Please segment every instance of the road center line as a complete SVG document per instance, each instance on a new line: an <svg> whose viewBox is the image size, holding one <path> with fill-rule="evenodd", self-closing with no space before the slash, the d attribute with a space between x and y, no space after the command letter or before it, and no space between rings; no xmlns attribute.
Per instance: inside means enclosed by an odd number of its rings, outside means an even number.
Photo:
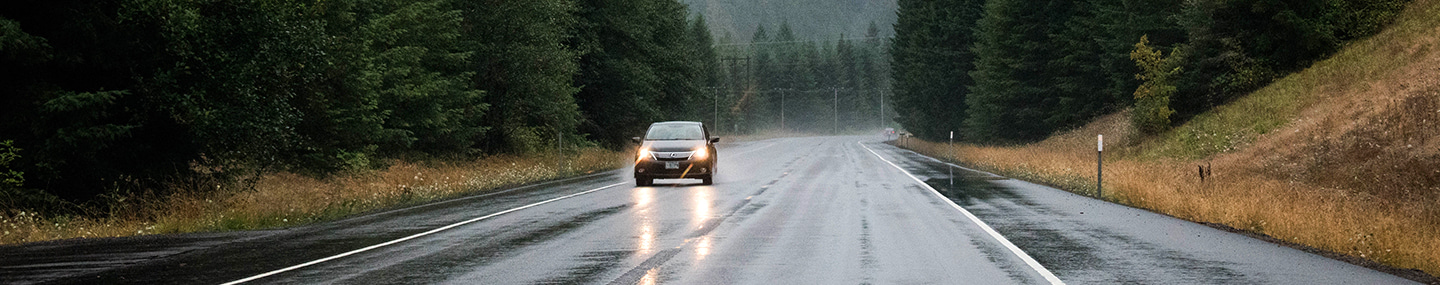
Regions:
<svg viewBox="0 0 1440 285"><path fill-rule="evenodd" d="M941 199L945 201L955 209L959 211L976 224L984 231L1003 245L1046 279L1050 284L1063 284L1065 283L1022 250L1009 241L987 224L967 210L963 208L920 179L894 163L888 160L867 146L862 142L856 142L881 160L894 167L927 189Z"/></svg>
<svg viewBox="0 0 1440 285"><path fill-rule="evenodd" d="M351 255L387 246L432 234L467 224L529 208L565 199L571 198L630 183L628 181L600 187L531 204L456 223L383 243L370 246L300 264L229 282L221 284L228 285L244 283L277 274L313 265Z"/></svg>

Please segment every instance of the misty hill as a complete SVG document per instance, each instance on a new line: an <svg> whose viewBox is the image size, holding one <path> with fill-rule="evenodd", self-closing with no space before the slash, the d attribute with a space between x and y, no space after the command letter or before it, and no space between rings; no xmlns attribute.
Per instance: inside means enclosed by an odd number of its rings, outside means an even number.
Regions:
<svg viewBox="0 0 1440 285"><path fill-rule="evenodd" d="M893 34L892 26L895 22L897 5L895 0L685 0L681 1L688 5L692 15L703 13L717 39L723 38L729 32L736 42L749 42L758 24L765 24L771 31L787 20L799 38L818 39L835 39L843 35L848 38L863 36L871 21L876 22L880 29L882 37L888 37Z"/></svg>

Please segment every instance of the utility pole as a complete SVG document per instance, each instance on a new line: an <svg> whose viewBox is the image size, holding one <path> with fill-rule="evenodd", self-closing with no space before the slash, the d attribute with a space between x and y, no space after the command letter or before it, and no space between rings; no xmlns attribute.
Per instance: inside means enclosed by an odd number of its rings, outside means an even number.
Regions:
<svg viewBox="0 0 1440 285"><path fill-rule="evenodd" d="M729 64L731 79L727 87L727 92L734 92L737 86L743 85L740 81L742 73L749 74L750 62L750 57L727 56L720 58L720 60ZM718 97L716 100L716 127L718 131L720 127L718 116ZM732 132L738 133L738 124L732 127ZM737 65L743 65L738 67Z"/></svg>
<svg viewBox="0 0 1440 285"><path fill-rule="evenodd" d="M838 116L839 118L838 109L838 89L833 87L832 86L832 91L834 98L834 106L832 112L834 115L834 123L832 132L839 135L838 128Z"/></svg>
<svg viewBox="0 0 1440 285"><path fill-rule="evenodd" d="M718 112L719 87L712 87L712 96L714 100L714 121L712 122L714 125L713 129L719 132L719 126L721 126L719 117Z"/></svg>
<svg viewBox="0 0 1440 285"><path fill-rule="evenodd" d="M562 145L563 139L563 132L556 130L557 138L557 146L556 150L557 160L557 173L561 173L563 170L564 161L563 144Z"/></svg>

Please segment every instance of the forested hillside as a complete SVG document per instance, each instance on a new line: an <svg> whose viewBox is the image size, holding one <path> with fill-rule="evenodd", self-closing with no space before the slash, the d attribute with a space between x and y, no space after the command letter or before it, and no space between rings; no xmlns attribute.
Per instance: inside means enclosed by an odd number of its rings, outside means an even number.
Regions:
<svg viewBox="0 0 1440 285"><path fill-rule="evenodd" d="M954 0L936 1L900 0L893 50L897 121L923 138L939 139L950 130L963 134L965 140L983 143L1035 142L1059 130L1075 127L1099 115L1133 107L1136 126L1149 133L1158 132L1330 55L1345 43L1378 32L1408 1L1375 1L1325 0L1303 1L1223 0L1182 1L1176 0L1088 0L1082 1Z"/></svg>
<svg viewBox="0 0 1440 285"><path fill-rule="evenodd" d="M566 0L491 1L409 0L270 1L177 1L153 0L46 1L21 0L0 3L0 113L0 142L4 142L0 209L21 209L80 204L138 193L164 194L169 191L212 191L258 173L291 172L314 176L381 167L390 159L524 154L566 146L620 146L654 120L693 119L711 104L673 104L669 102L708 102L703 79L715 78L709 32L695 32L683 4L674 1Z"/></svg>

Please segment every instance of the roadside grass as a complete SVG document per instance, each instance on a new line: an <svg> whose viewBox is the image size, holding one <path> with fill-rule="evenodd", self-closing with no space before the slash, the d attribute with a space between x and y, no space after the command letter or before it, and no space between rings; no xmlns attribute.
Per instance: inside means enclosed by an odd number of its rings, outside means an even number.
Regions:
<svg viewBox="0 0 1440 285"><path fill-rule="evenodd" d="M259 176L252 189L223 189L235 185L219 185L220 190L201 193L186 191L163 197L127 196L107 217L91 218L70 216L44 217L36 213L11 210L0 212L1 244L10 244L76 238L116 237L155 234L278 228L336 219L367 212L475 194L530 183L586 174L623 167L631 154L589 147L569 156L562 169L554 156L497 155L469 161L392 162L388 168L319 179L291 173L275 173Z"/></svg>
<svg viewBox="0 0 1440 285"><path fill-rule="evenodd" d="M1331 58L1279 80L1252 94L1206 112L1169 131L1153 136L1140 136L1130 125L1126 112L1104 116L1076 130L1059 133L1042 142L1018 146L984 146L957 144L952 153L946 144L909 139L902 147L977 169L1044 184L1086 195L1095 195L1095 134L1106 135L1104 199L1202 223L1214 223L1341 255L1377 262L1393 267L1419 269L1433 278L1440 273L1440 152L1440 44L1440 0L1421 0L1412 2L1394 24L1375 36L1352 43ZM1200 182L1200 166L1208 167L1212 175Z"/></svg>

